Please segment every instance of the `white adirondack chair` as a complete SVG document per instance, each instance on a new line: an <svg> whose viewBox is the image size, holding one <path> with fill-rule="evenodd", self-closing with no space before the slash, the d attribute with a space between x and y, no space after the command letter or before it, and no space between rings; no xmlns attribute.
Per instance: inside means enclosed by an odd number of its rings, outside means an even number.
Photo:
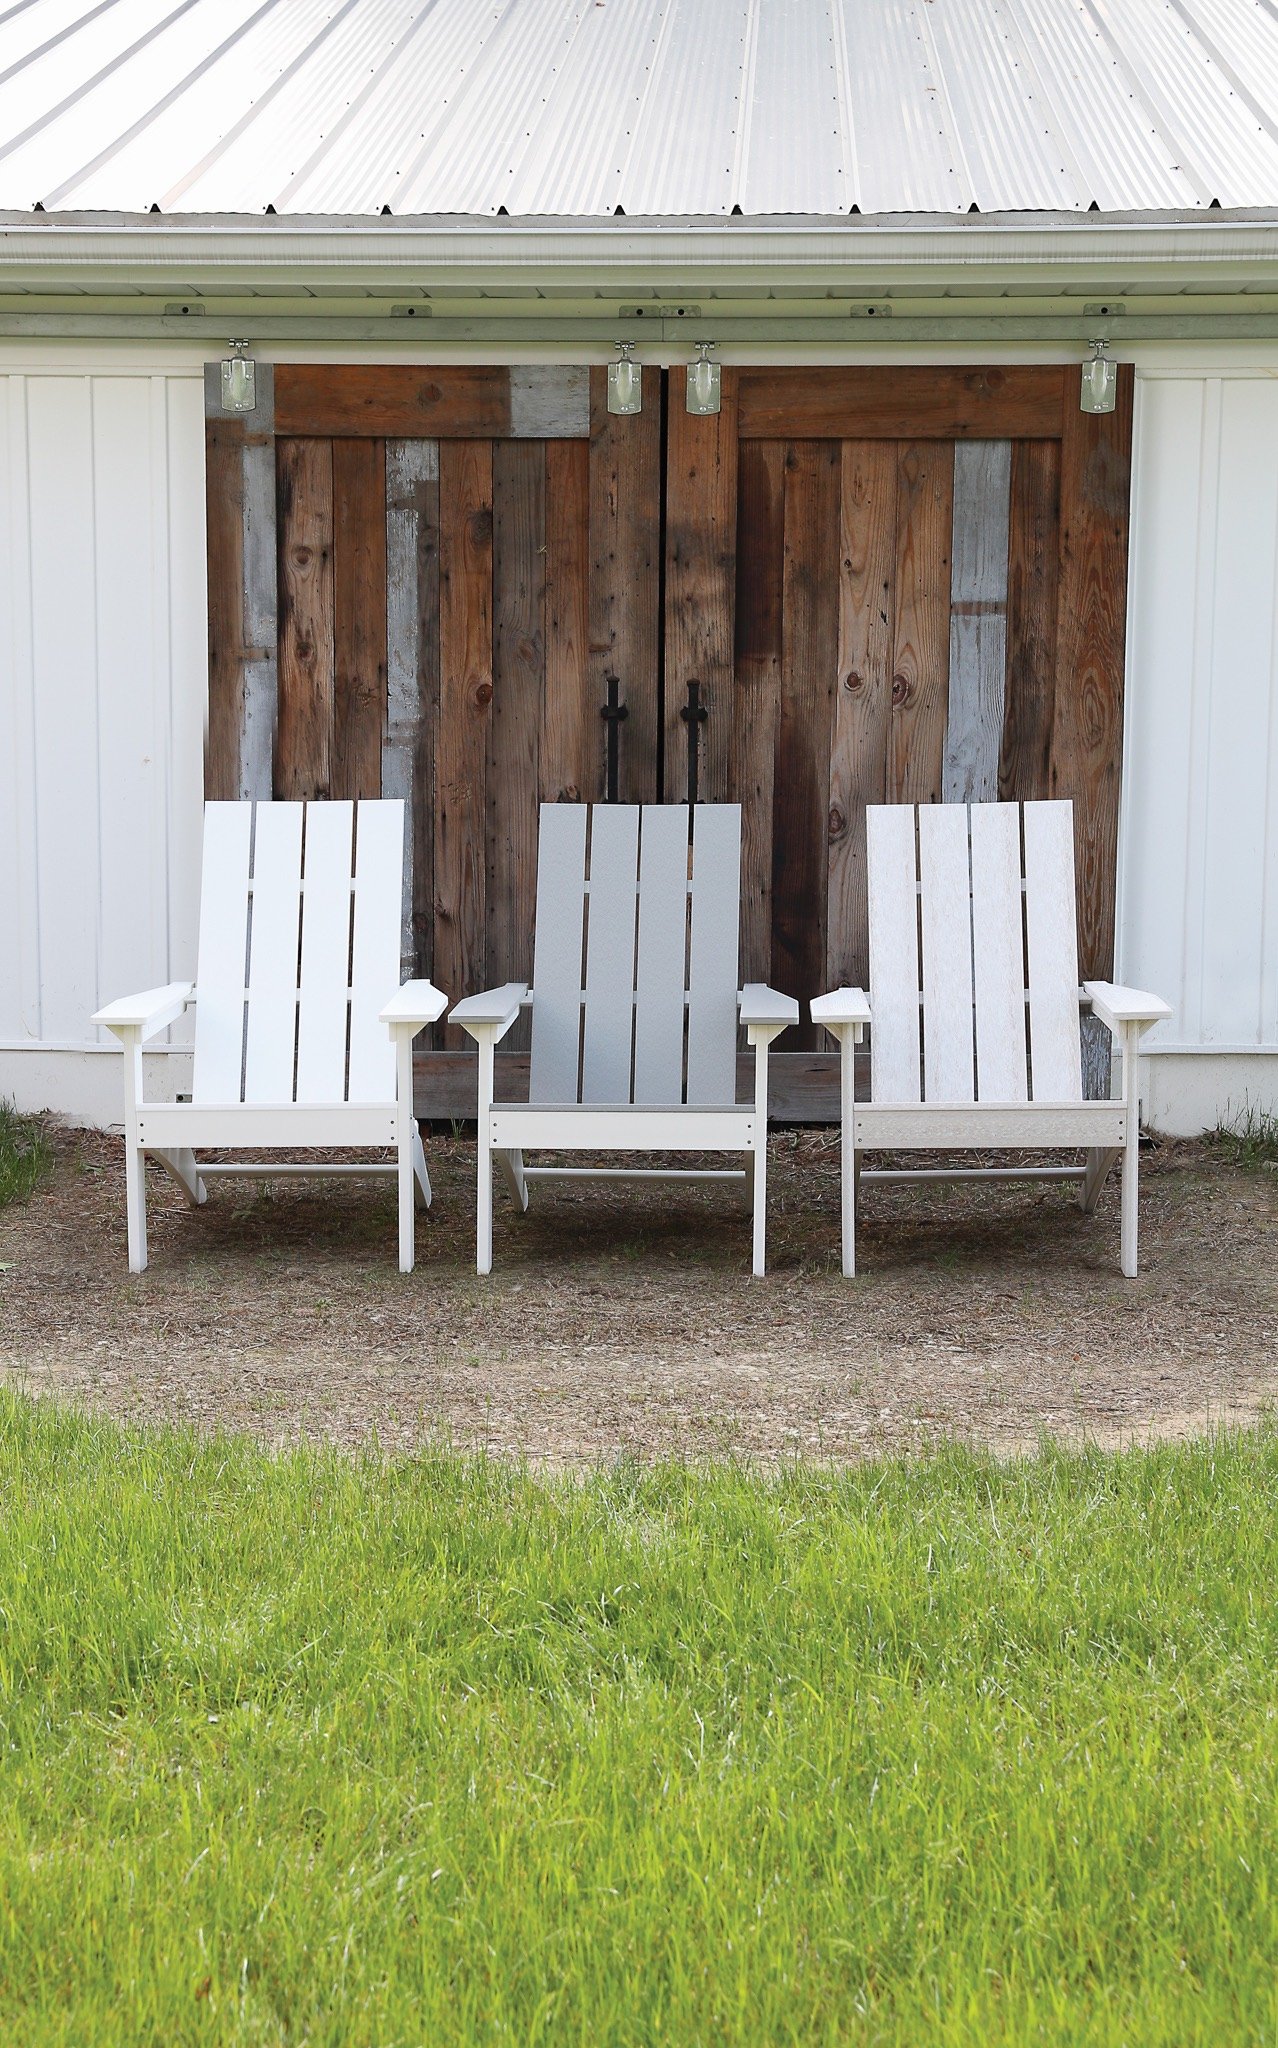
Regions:
<svg viewBox="0 0 1278 2048"><path fill-rule="evenodd" d="M737 986L741 822L738 805L696 805L690 847L688 806L544 804L541 808L533 986L515 982L458 1003L450 1016L476 1040L479 1051L477 1268L487 1274L492 1264L492 1163L495 1155L521 1209L527 1209L529 1182L552 1177L742 1179L748 1170L524 1165L525 1148L599 1152L739 1152L753 1163L753 1273L764 1271L768 1046L798 1015L798 1003L761 985ZM494 1048L525 1006L532 1010L529 1104L494 1103ZM756 1056L754 1102L736 1102L737 1022Z"/></svg>
<svg viewBox="0 0 1278 2048"><path fill-rule="evenodd" d="M867 810L870 992L845 987L812 1001L812 1017L836 1035L841 1047L843 1271L854 1273L857 1191L861 1179L1070 1178L1081 1180L1080 1205L1090 1214L1112 1164L1122 1158L1121 1265L1128 1278L1137 1271L1138 1049L1142 1033L1171 1013L1167 1003L1143 991L1090 981L1081 993L1122 1052L1122 1094L1116 1101L1082 1099L1072 808L1066 800L1014 804L878 805ZM1083 1165L860 1171L865 1151L1084 1148ZM871 1032L871 1101L854 1101L853 1050L868 1025Z"/></svg>
<svg viewBox="0 0 1278 2048"><path fill-rule="evenodd" d="M210 802L205 810L197 981L176 983L112 1002L92 1019L115 1033L124 1048L127 1215L130 1271L146 1267L145 1157L152 1154L183 1185L193 1205L206 1200L205 1182L215 1175L397 1174L400 1270L411 1271L414 1257L414 1200L429 1205L431 1190L412 1105L412 1040L446 1008L447 998L426 980L399 986L404 835L402 800L359 802ZM197 1009L191 1102L148 1103L143 1094L142 1043L178 1019L191 1003ZM395 1161L335 1165L300 1162L200 1163L198 1151L244 1148L271 1150L395 1148Z"/></svg>

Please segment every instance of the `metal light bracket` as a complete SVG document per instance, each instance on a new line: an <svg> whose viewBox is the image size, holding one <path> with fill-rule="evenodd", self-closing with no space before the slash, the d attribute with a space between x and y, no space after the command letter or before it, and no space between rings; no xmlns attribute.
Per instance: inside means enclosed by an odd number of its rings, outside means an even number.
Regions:
<svg viewBox="0 0 1278 2048"><path fill-rule="evenodd" d="M704 341L697 344L698 354L696 361L688 367L686 385L686 411L693 415L716 415L721 410L721 380L719 363L710 359L709 351L717 346L713 341Z"/></svg>
<svg viewBox="0 0 1278 2048"><path fill-rule="evenodd" d="M618 360L608 365L607 394L607 409L610 414L625 415L639 414L642 409L642 368L633 358L635 343L621 340L616 343L619 353Z"/></svg>
<svg viewBox="0 0 1278 2048"><path fill-rule="evenodd" d="M233 352L232 357L221 362L221 408L227 412L248 412L254 410L256 402L255 379L255 363L246 353L249 346L248 340L231 339L229 344Z"/></svg>

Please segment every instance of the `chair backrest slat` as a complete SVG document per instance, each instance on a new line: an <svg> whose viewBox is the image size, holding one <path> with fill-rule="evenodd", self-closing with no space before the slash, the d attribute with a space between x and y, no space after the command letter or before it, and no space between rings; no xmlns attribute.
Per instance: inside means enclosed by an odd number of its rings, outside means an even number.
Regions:
<svg viewBox="0 0 1278 2048"><path fill-rule="evenodd" d="M1060 801L1027 802L1024 807L1025 891L1030 1035L1030 1069L1032 1098L1039 1101L1076 1101L1082 1098L1072 804Z"/></svg>
<svg viewBox="0 0 1278 2048"><path fill-rule="evenodd" d="M886 805L867 808L868 931L869 993L872 1011L871 1044L872 1095L875 1102L918 1102L921 1096L918 907L914 806Z"/></svg>
<svg viewBox="0 0 1278 2048"><path fill-rule="evenodd" d="M612 804L593 807L590 832L590 885L588 909L581 1098L583 1103L625 1104L631 1100L638 878L639 806Z"/></svg>
<svg viewBox="0 0 1278 2048"><path fill-rule="evenodd" d="M192 1098L201 1103L236 1103L242 1098L252 805L246 803L214 801L205 807L199 934L197 956L197 1001Z"/></svg>
<svg viewBox="0 0 1278 2048"><path fill-rule="evenodd" d="M970 812L974 973L978 1097L985 1102L1024 1102L1027 1098L1024 938L1021 876L1020 807L1015 803L975 803Z"/></svg>
<svg viewBox="0 0 1278 2048"><path fill-rule="evenodd" d="M401 798L359 801L355 822L355 860L351 955L351 992L348 1100L363 1103L392 1103L396 1092L394 1045L379 1015L401 984L401 907L405 851L405 804Z"/></svg>
<svg viewBox="0 0 1278 2048"><path fill-rule="evenodd" d="M687 1102L698 1105L730 1105L736 1100L737 984L740 907L741 812L738 805L716 804L695 807L693 815L691 925L688 986Z"/></svg>
<svg viewBox="0 0 1278 2048"><path fill-rule="evenodd" d="M353 805L346 801L329 801L307 805L303 852L304 874L296 1084L296 1100L306 1104L328 1104L345 1099L347 1050L347 994L349 983Z"/></svg>
<svg viewBox="0 0 1278 2048"><path fill-rule="evenodd" d="M530 1066L530 1101L547 1104L577 1103L579 1096L587 806L547 803L540 808L533 980L534 997Z"/></svg>
<svg viewBox="0 0 1278 2048"><path fill-rule="evenodd" d="M249 949L248 1011L243 1098L246 1103L281 1104L294 1100L294 1084L301 905L302 804L289 801L257 804L254 819L252 916Z"/></svg>
<svg viewBox="0 0 1278 2048"><path fill-rule="evenodd" d="M966 805L921 805L918 814L918 831L921 908L924 1085L926 1099L956 1103L974 1100L973 980L968 825Z"/></svg>
<svg viewBox="0 0 1278 2048"><path fill-rule="evenodd" d="M634 1102L670 1106L682 1100L688 943L688 811L685 805L648 805L641 812L639 911L635 1006Z"/></svg>

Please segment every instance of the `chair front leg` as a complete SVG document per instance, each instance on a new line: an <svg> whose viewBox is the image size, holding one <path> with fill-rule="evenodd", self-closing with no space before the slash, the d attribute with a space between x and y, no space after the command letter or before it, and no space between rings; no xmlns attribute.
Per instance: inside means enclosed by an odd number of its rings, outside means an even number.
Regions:
<svg viewBox="0 0 1278 2048"><path fill-rule="evenodd" d="M1128 1022L1122 1026L1123 1093L1126 1116L1126 1130L1122 1165L1120 1259L1124 1277L1136 1278L1138 1266L1139 1076L1139 1048L1141 1028L1138 1022Z"/></svg>
<svg viewBox="0 0 1278 2048"><path fill-rule="evenodd" d="M753 1197L752 1272L754 1277L763 1277L766 1269L766 1203L768 1115L768 1050L785 1025L748 1025L747 1043L755 1052L755 1124L753 1156Z"/></svg>
<svg viewBox="0 0 1278 2048"><path fill-rule="evenodd" d="M415 1026L405 1025L392 1027L396 1065L396 1114L399 1271L411 1273L415 1262L415 1188L417 1180L417 1157L420 1153L420 1137L414 1115L412 1049ZM429 1201L429 1181L425 1190Z"/></svg>
<svg viewBox="0 0 1278 2048"><path fill-rule="evenodd" d="M855 1048L862 1038L862 1026L844 1024L833 1028L839 1040L840 1058L840 1109L841 1263L844 1277L855 1277L856 1214L860 1175L860 1160L854 1144Z"/></svg>
<svg viewBox="0 0 1278 2048"><path fill-rule="evenodd" d="M494 1087L494 1049L498 1027L486 1024L468 1025L476 1040L478 1053L476 1267L480 1275L490 1274L492 1266L493 1190L493 1152L491 1138L491 1116Z"/></svg>
<svg viewBox="0 0 1278 2048"><path fill-rule="evenodd" d="M137 1026L117 1031L122 1042L125 1084L125 1119L124 1123L127 1233L129 1271L136 1274L143 1272L148 1262L146 1206L145 1157L139 1145L138 1115L143 1096L143 1079L141 1033Z"/></svg>

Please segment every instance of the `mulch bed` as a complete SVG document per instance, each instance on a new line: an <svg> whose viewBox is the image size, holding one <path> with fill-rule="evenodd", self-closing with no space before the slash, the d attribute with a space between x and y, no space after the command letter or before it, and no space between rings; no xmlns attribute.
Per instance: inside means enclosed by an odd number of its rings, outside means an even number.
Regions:
<svg viewBox="0 0 1278 2048"><path fill-rule="evenodd" d="M150 1173L150 1269L135 1279L126 1273L122 1146L109 1135L57 1131L54 1171L26 1206L0 1212L0 1372L11 1382L121 1416L247 1429L272 1442L308 1437L401 1450L433 1438L558 1464L629 1455L855 1456L957 1436L1008 1451L1050 1436L1108 1442L1257 1420L1278 1392L1278 1173L1241 1170L1210 1144L1161 1144L1142 1160L1141 1277L1126 1283L1119 1274L1117 1181L1087 1219L1063 1186L876 1188L865 1191L855 1281L838 1274L838 1146L836 1132L778 1132L772 1142L768 1278L749 1278L749 1222L741 1195L723 1186L580 1184L535 1187L530 1215L517 1219L499 1191L495 1274L483 1281L473 1273L474 1145L458 1138L427 1136L436 1205L419 1223L417 1271L397 1273L391 1183L219 1181L198 1213L160 1171Z"/></svg>

